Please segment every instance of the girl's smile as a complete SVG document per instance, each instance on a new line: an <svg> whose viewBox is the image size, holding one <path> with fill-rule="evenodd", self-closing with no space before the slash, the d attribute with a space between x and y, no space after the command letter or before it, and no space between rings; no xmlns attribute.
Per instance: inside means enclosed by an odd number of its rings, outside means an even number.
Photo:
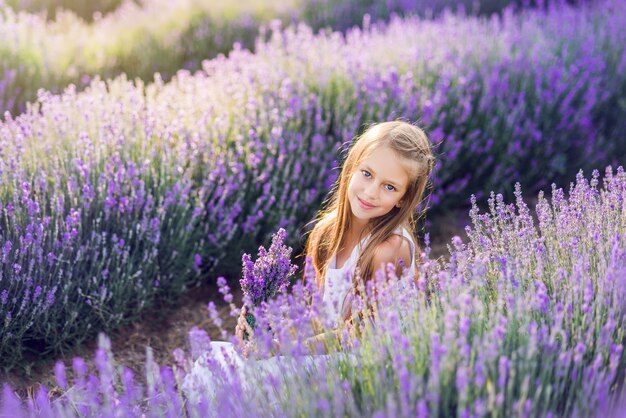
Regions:
<svg viewBox="0 0 626 418"><path fill-rule="evenodd" d="M375 206L368 203L357 197L361 206L365 209L367 210L368 209L374 208Z"/></svg>

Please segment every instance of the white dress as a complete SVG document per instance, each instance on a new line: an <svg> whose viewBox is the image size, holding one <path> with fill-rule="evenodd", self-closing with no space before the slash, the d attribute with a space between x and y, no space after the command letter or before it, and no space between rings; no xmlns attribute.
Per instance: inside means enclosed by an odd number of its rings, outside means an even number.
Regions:
<svg viewBox="0 0 626 418"><path fill-rule="evenodd" d="M332 258L327 269L324 287L323 300L325 304L326 312L327 317L334 319L333 329L341 318L343 303L345 297L350 289L355 267L360 253L371 234L367 234L354 248L342 267L336 268L336 253ZM413 256L415 254L416 246L409 232L404 228L398 227L394 232L394 234L400 235L407 239L410 245L410 250L412 257L409 266L409 270L402 280L412 280L415 276L415 270Z"/></svg>
<svg viewBox="0 0 626 418"><path fill-rule="evenodd" d="M286 369L291 367L295 370L310 369L317 367L322 363L328 365L330 361L336 360L341 357L345 359L346 355L341 356L341 353L333 353L326 355L308 355L298 359L294 359L288 356L277 356L266 359L252 361L240 356L232 343L223 341L211 341L210 350L196 359L190 372L183 378L182 387L188 398L193 401L197 400L200 394L207 396L209 401L213 401L215 394L216 378L206 364L210 362L218 365L225 371L224 375L227 376L233 371L239 375L240 381L245 383L253 380L248 377L255 373L279 375L284 375ZM352 277L360 252L370 235L368 233L355 247L349 257L341 268L336 268L336 255L332 258L327 271L322 300L324 304L327 320L335 327L341 319L341 310L342 304L350 288ZM398 228L394 233L403 236L409 241L411 248L411 255L415 254L415 244L407 230ZM415 274L412 258L406 279L412 278ZM348 353L347 358L356 363L356 357Z"/></svg>

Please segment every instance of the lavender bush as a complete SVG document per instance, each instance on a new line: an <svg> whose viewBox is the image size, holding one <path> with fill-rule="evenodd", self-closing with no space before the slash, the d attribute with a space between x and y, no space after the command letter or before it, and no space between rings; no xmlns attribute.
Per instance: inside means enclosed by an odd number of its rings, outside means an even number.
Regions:
<svg viewBox="0 0 626 418"><path fill-rule="evenodd" d="M618 105L624 96L624 2L608 1L583 9L565 7L488 20L446 14L438 20L394 19L388 26L372 25L342 34L326 32L316 35L305 25L270 32L268 42L259 41L255 54L236 48L229 56L203 62L203 71L193 74L182 71L168 84L158 78L150 85L120 77L109 81L94 80L84 93L70 87L62 96L40 91L38 104L20 116L0 123L0 320L0 357L4 369L26 364L25 356L62 352L78 342L129 321L154 302L170 302L216 270L234 271L240 267L240 255L267 240L278 227L295 232L312 217L336 178L344 149L367 121L404 118L420 121L436 142L445 137L431 202L439 211L465 200L466 193L480 193L486 185L503 192L515 178L532 193L549 178L564 178L583 154L582 168L624 157L623 106ZM563 28L576 27L562 37Z"/></svg>
<svg viewBox="0 0 626 418"><path fill-rule="evenodd" d="M492 195L486 214L474 206L471 211L472 225L467 227L469 242L452 238L449 260L430 259L428 247L422 254L418 285L400 288L391 268L364 287L366 297L353 299L353 312L367 314L366 305L374 309L374 320L354 325L361 337L358 344L329 344L339 352L306 368L304 338L311 335L311 319L320 317L321 304L309 265L304 272L304 278L261 309L253 308L260 323L272 325L272 333L255 328L258 350L251 355L259 362L268 355L271 337L281 340L281 369L264 374L251 363L247 382L238 381L236 375L213 390L218 402L207 404L209 392L200 392L200 401L191 402L178 388L192 359L208 347L208 336L196 330L190 336L191 356L177 350L177 365L159 368L151 359L146 366L147 388L136 384L131 373L115 365L106 338L96 354L98 372L87 377L81 359L72 362L76 379L70 386L62 363L56 365L57 380L65 394L50 402L45 387L28 404L21 401L5 385L1 412L14 416L21 407L25 416L42 416L111 415L122 410L127 415L209 416L213 415L262 416L341 415L374 417L391 416L582 416L619 417L623 401L626 366L623 302L626 272L625 218L626 174L621 167L615 171L607 167L602 188L596 171L589 180L579 175L567 193L553 185L550 202L540 193L534 213L525 204L518 186L514 203L506 203L500 195ZM371 295L375 288L378 292L375 304ZM344 335L356 329L342 329Z"/></svg>

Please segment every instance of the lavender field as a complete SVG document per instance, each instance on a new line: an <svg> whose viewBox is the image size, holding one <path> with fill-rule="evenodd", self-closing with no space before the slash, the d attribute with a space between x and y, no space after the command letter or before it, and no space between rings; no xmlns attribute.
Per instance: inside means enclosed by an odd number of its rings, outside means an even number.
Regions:
<svg viewBox="0 0 626 418"><path fill-rule="evenodd" d="M98 372L90 375L80 357L73 360L69 380L62 362L55 369L58 388L40 388L31 400L20 399L6 383L0 401L0 416L275 416L620 416L626 368L623 301L626 289L626 175L623 170L626 153L626 3L616 0L505 7L508 2L484 2L483 13L442 11L447 2L437 3L435 16L428 17L422 2L359 3L327 1L313 12L296 3L281 2L279 10L233 11L219 30L183 40L163 34L202 28L201 2L188 2L159 21L152 18L163 2L151 1L143 6L129 1L92 24L66 14L66 33L43 17L15 11L0 3L0 108L11 109L0 122L0 365L5 372L24 372L35 362L65 354L98 335L117 329L219 277L241 269L241 254L253 252L280 228L287 230L287 245L301 251L303 233L335 181L348 144L370 122L402 118L420 123L433 141L437 159L428 206L431 215L471 205L467 237L451 240L449 258L431 258L426 234L418 286L373 281L381 296L374 328L362 323L358 346L342 347L309 369L296 367L270 374L252 368L249 376L226 375L214 392L182 385L192 363L207 347L208 335L198 327L190 331L189 345L175 352L176 365L160 366L149 357L142 380L116 362L105 335L95 356ZM305 362L304 342L320 309L307 267L287 292L254 314L260 324L271 325L274 335L256 327L257 358L269 362L271 337L278 335L282 356ZM99 39L123 23L121 16L140 16L172 44L152 49L130 41L147 38L135 35L110 41L130 48L127 65L101 44L79 45L62 39ZM85 64L59 48L52 62L24 42L34 33L48 55L54 43L81 51ZM525 204L520 190L528 197L539 195L534 209ZM237 285L220 279L221 296ZM31 79L32 92L22 92L19 80ZM213 44L222 33L224 52ZM171 18L181 27L166 29ZM216 326L223 321L209 309ZM229 329L221 337L235 340Z"/></svg>
<svg viewBox="0 0 626 418"><path fill-rule="evenodd" d="M102 335L96 357L99 372L87 375L83 359L75 358L71 367L76 380L68 382L64 363L58 362L55 372L64 394L52 402L43 386L26 406L5 386L2 412L10 416L93 416L311 416L622 416L626 362L624 356L624 309L626 261L624 207L626 200L626 174L621 166L616 171L608 167L602 180L596 170L590 179L580 174L566 192L554 185L550 201L541 192L534 212L529 209L517 188L515 203L506 203L500 194L490 196L488 213L472 206L472 225L467 227L469 242L453 237L448 262L429 258L429 247L424 248L419 286L379 278L367 284L367 295L377 288L379 304L375 316L376 328L365 321L359 345L348 347L338 346L336 353L304 369L304 339L311 334L310 322L322 309L308 269L304 280L255 313L260 324L272 325L272 333L262 325L254 330L259 349L252 356L260 362L269 355L273 336L281 341L281 355L295 359L271 374L255 368L242 379L214 367L222 383L212 390L192 392L181 390L181 384L193 361L208 347L208 335L197 328L190 332L190 351L179 350L174 367L161 367L149 359L146 365L147 388L138 384L132 372L116 363L107 338ZM228 285L220 278L224 298L230 301ZM365 298L355 304L365 310ZM313 304L305 306L310 296Z"/></svg>

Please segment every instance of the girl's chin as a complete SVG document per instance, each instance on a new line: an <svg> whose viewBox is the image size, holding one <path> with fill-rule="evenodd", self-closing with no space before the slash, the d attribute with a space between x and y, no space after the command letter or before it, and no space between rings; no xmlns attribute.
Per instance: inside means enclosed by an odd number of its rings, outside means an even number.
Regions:
<svg viewBox="0 0 626 418"><path fill-rule="evenodd" d="M368 214L364 214L356 211L352 211L352 215L354 220L357 222L362 223L366 223L370 221L370 220L374 217Z"/></svg>

